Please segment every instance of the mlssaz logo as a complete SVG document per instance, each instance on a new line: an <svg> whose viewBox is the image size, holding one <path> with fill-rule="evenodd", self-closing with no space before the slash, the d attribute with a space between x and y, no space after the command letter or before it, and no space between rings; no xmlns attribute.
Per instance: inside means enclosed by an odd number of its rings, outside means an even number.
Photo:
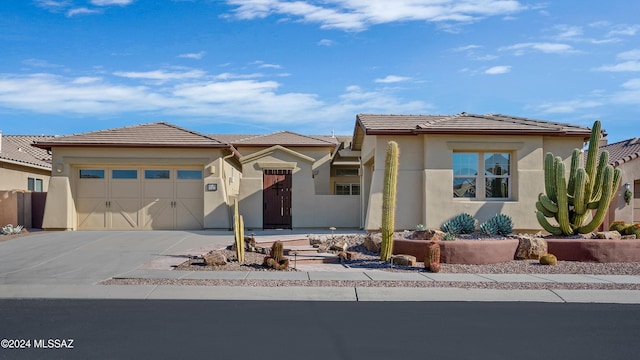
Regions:
<svg viewBox="0 0 640 360"><path fill-rule="evenodd" d="M34 341L34 348L49 349L73 349L74 347L73 342L74 344L74 339L38 339Z"/></svg>

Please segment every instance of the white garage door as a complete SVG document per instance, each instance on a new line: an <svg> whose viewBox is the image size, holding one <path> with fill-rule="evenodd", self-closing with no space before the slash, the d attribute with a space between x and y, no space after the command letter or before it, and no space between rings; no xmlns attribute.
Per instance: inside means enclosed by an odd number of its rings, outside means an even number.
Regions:
<svg viewBox="0 0 640 360"><path fill-rule="evenodd" d="M113 167L105 168L95 167L78 169L76 188L76 205L79 229L203 229L203 180L201 168L167 167L154 166L142 168Z"/></svg>

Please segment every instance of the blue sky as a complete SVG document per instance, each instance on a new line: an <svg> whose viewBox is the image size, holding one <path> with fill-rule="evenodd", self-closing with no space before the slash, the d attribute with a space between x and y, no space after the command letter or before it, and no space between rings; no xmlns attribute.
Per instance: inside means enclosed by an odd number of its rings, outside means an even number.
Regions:
<svg viewBox="0 0 640 360"><path fill-rule="evenodd" d="M0 11L0 127L4 134L67 134L160 121L165 121L204 133L264 133L286 130L307 134L352 134L356 113L413 114L499 113L590 126L600 118L611 142L639 136L640 79L640 2L624 0L594 1L555 0L538 2L502 0L141 0L1 0Z"/></svg>

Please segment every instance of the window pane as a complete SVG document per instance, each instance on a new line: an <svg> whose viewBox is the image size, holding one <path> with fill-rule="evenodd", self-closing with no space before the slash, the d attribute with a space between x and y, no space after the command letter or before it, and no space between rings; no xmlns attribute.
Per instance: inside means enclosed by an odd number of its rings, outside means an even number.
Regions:
<svg viewBox="0 0 640 360"><path fill-rule="evenodd" d="M351 195L360 195L360 185L354 184L353 184L351 188Z"/></svg>
<svg viewBox="0 0 640 360"><path fill-rule="evenodd" d="M35 179L35 191L38 192L42 192L43 190L43 180L41 179Z"/></svg>
<svg viewBox="0 0 640 360"><path fill-rule="evenodd" d="M470 198L475 198L476 194L476 179L472 177L467 178L460 177L454 178L453 189L453 195L457 198L461 197Z"/></svg>
<svg viewBox="0 0 640 360"><path fill-rule="evenodd" d="M178 170L177 173L177 178L180 179L202 179L202 171L200 170Z"/></svg>
<svg viewBox="0 0 640 360"><path fill-rule="evenodd" d="M33 178L28 178L28 183L27 190L32 191L36 190L35 189L35 179Z"/></svg>
<svg viewBox="0 0 640 360"><path fill-rule="evenodd" d="M83 179L104 179L104 170L99 170L81 169L80 172L80 178Z"/></svg>
<svg viewBox="0 0 640 360"><path fill-rule="evenodd" d="M137 170L112 170L112 178L115 179L137 179Z"/></svg>
<svg viewBox="0 0 640 360"><path fill-rule="evenodd" d="M486 182L486 198L508 198L508 184L509 178L497 178L487 177Z"/></svg>
<svg viewBox="0 0 640 360"><path fill-rule="evenodd" d="M452 160L453 172L454 176L465 175L478 175L478 153L454 153Z"/></svg>
<svg viewBox="0 0 640 360"><path fill-rule="evenodd" d="M145 179L170 179L170 170L145 170Z"/></svg>
<svg viewBox="0 0 640 360"><path fill-rule="evenodd" d="M484 158L485 174L490 175L494 175L498 176L505 175L505 176L510 174L510 162L509 160L510 154L506 153L485 153Z"/></svg>
<svg viewBox="0 0 640 360"><path fill-rule="evenodd" d="M340 184L336 184L336 189L335 194L338 195L349 195L350 192L349 185Z"/></svg>

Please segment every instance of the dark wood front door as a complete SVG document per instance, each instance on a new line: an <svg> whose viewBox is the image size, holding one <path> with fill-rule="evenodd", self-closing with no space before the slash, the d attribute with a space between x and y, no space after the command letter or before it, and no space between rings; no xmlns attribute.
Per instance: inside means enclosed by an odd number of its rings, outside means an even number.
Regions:
<svg viewBox="0 0 640 360"><path fill-rule="evenodd" d="M265 170L263 177L264 188L263 189L263 228L268 229L275 229L279 228L288 229L292 229L291 204L291 191L292 179L291 170Z"/></svg>

